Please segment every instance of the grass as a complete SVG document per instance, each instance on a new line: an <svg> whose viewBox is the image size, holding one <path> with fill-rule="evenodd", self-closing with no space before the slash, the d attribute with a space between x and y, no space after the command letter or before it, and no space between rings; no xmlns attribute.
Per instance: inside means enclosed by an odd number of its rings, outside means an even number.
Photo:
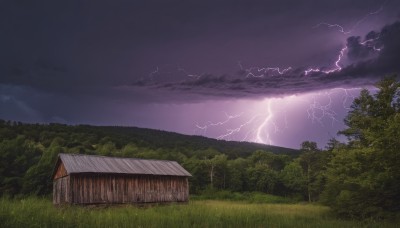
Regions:
<svg viewBox="0 0 400 228"><path fill-rule="evenodd" d="M228 201L226 200L233 201L242 201L250 203L278 203L280 204L301 202L299 198L291 197L293 198L273 195L263 193L259 192L243 192L245 193L227 191L223 190L217 191L211 190L207 190L198 195L192 195L190 199L199 200L221 200Z"/></svg>
<svg viewBox="0 0 400 228"><path fill-rule="evenodd" d="M139 208L132 206L119 206L104 208L94 208L75 206L67 206L59 208L54 207L49 199L29 198L18 200L4 199L0 200L0 227L7 227L121 227L329 227L396 227L396 224L385 221L361 221L339 220L332 216L328 207L309 204L270 204L260 203L254 204L246 202L232 201L200 200L193 200L188 204L158 206L147 208Z"/></svg>

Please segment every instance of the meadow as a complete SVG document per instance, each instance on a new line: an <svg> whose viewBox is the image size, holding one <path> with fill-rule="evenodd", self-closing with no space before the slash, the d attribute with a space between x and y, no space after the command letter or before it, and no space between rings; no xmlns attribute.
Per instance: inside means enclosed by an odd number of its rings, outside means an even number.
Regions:
<svg viewBox="0 0 400 228"><path fill-rule="evenodd" d="M313 204L297 203L251 203L243 201L211 200L192 200L187 204L164 205L141 208L129 205L106 207L90 207L72 206L54 207L50 199L31 197L22 199L10 199L4 198L0 199L0 221L1 227L336 227L396 227L396 223L385 221L377 221L339 220L331 213L328 207Z"/></svg>

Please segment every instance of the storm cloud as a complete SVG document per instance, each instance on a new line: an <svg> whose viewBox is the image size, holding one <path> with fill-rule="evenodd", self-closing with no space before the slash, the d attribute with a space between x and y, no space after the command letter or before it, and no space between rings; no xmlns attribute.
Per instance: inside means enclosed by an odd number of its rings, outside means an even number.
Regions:
<svg viewBox="0 0 400 228"><path fill-rule="evenodd" d="M302 68L290 69L283 73L279 73L275 70L270 70L268 74L265 68L256 68L251 75L249 70L240 70L237 75L231 76L227 75L217 76L209 74L200 75L180 81L171 81L167 83L160 83L155 77L135 83L132 85L157 89L164 89L189 93L195 93L214 96L230 96L237 97L260 96L269 96L284 95L338 87L361 87L371 85L389 74L397 74L400 70L400 46L398 41L400 40L400 22L397 21L389 25L384 26L380 31L372 31L363 37L359 36L352 36L347 39L346 49L346 54L343 58L347 57L347 61L343 60L339 64L347 63L342 69L330 73L318 72L305 73L306 68ZM157 75L163 77L162 72Z"/></svg>
<svg viewBox="0 0 400 228"><path fill-rule="evenodd" d="M0 9L0 118L32 122L48 122L131 125L191 133L194 122L213 117L227 110L239 111L236 107L252 102L256 103L268 97L282 96L339 87L359 87L371 85L385 75L399 72L399 23L400 1L363 0L347 1L282 0L276 1L220 0L186 1L182 0L114 1L52 1L4 0ZM312 68L327 70L335 68L335 62L342 48L347 45L348 49L339 65L344 69L331 73L311 72L306 75L305 70ZM351 33L343 34L338 27L316 26L321 23L338 24ZM213 112L205 113L210 108Z"/></svg>

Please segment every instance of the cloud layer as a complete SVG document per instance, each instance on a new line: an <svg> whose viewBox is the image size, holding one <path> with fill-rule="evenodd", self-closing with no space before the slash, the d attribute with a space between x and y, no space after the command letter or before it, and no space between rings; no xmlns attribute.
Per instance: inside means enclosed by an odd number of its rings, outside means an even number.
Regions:
<svg viewBox="0 0 400 228"><path fill-rule="evenodd" d="M382 6L382 0L346 0L328 1L302 0L251 1L243 0L202 0L195 3L181 0L115 1L102 0L92 1L46 1L4 0L0 8L0 118L26 121L134 125L182 131L183 127L178 126L184 116L188 124L203 118L205 110L210 107L216 112L226 108L224 102L235 101L239 98L256 99L337 87L369 85L382 76L400 70L397 62L399 51L398 22L381 30L382 25L395 21L400 10L400 1L388 1L381 12L370 16L361 23L356 22ZM341 72L326 74L316 72L305 75L304 71L310 66L327 70L333 68L337 55L347 42L348 47ZM357 26L349 39L337 29L324 26L314 27L321 22L341 24L347 30ZM277 69L264 70L251 66L270 67L280 67L280 72L292 65L282 76ZM251 72L262 77L245 77ZM183 107L178 111L172 107L177 104ZM367 45L361 44L369 39L374 39ZM217 102L213 107L207 102ZM375 48L384 48L378 53ZM181 112L181 116L176 117L176 112Z"/></svg>
<svg viewBox="0 0 400 228"><path fill-rule="evenodd" d="M328 73L321 72L325 69L322 67L320 72L316 72L305 73L306 68L301 68L289 69L283 73L272 69L268 71L264 68L259 68L242 70L233 76L227 75L217 76L209 74L197 75L194 77L186 77L185 80L178 80L167 82L158 79L158 77L165 79L167 75L158 72L150 78L146 78L134 83L132 87L143 87L158 90L167 90L182 93L190 93L213 96L232 97L273 96L306 92L330 88L341 87L360 87L368 85L373 85L376 81L389 74L398 74L400 71L400 22L396 22L385 26L379 31L372 31L368 33L363 37L357 36L350 36L347 40L345 55L339 63L340 65L347 64L341 68L343 69ZM179 75L178 70L174 75ZM325 67L326 71L330 67ZM181 75L181 79L185 77Z"/></svg>

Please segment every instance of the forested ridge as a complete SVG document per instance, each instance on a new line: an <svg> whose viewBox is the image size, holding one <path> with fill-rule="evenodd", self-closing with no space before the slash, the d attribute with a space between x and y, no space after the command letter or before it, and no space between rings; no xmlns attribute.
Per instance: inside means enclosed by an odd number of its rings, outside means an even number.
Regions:
<svg viewBox="0 0 400 228"><path fill-rule="evenodd" d="M194 176L190 178L190 194L203 194L217 191L240 192L260 192L313 202L320 202L329 206L340 216L362 218L373 217L380 218L398 216L400 197L400 102L399 83L395 77L388 77L375 85L379 90L375 95L364 89L359 97L355 99L345 120L346 129L338 133L348 137L348 143L342 143L333 138L322 150L315 142L307 141L303 142L299 151L290 149L251 143L221 141L198 136L188 136L162 131L129 127L100 127L84 125L72 126L57 124L26 124L10 121L0 121L0 195L10 197L22 197L26 195L50 195L52 190L51 176L58 153L67 153L96 154L110 156L174 160L179 162Z"/></svg>
<svg viewBox="0 0 400 228"><path fill-rule="evenodd" d="M1 193L8 195L30 194L45 195L51 193L52 181L50 176L58 153L69 153L94 154L107 156L130 157L150 159L158 159L175 160L186 166L195 165L194 169L200 164L209 162L213 159L222 158L227 161L248 157L255 153L267 153L274 157L274 153L287 160L291 157L298 156L299 150L255 143L226 141L207 138L200 136L189 136L171 132L133 127L76 125L76 126L55 123L45 124L30 124L13 121L0 120L0 153L2 166L1 173ZM207 175L204 179L200 174L192 179L192 193L198 192L209 186ZM200 167L199 172L207 173L207 167ZM217 167L213 178L218 179ZM192 170L188 169L196 175L196 170Z"/></svg>
<svg viewBox="0 0 400 228"><path fill-rule="evenodd" d="M218 140L199 136L190 136L177 133L158 130L134 127L114 126L69 125L56 123L44 124L30 124L13 121L0 120L1 128L0 135L2 139L12 139L19 135L23 135L27 139L40 143L47 147L55 137L60 137L69 143L65 145L69 148L74 148L78 153L92 149L97 145L109 142L113 143L118 149L128 144L134 144L141 148L146 148L155 150L160 149L178 149L185 153L186 151L201 150L209 148L213 148L228 155L230 158L246 156L259 149L277 153L292 155L296 155L299 151L294 149L255 143Z"/></svg>

